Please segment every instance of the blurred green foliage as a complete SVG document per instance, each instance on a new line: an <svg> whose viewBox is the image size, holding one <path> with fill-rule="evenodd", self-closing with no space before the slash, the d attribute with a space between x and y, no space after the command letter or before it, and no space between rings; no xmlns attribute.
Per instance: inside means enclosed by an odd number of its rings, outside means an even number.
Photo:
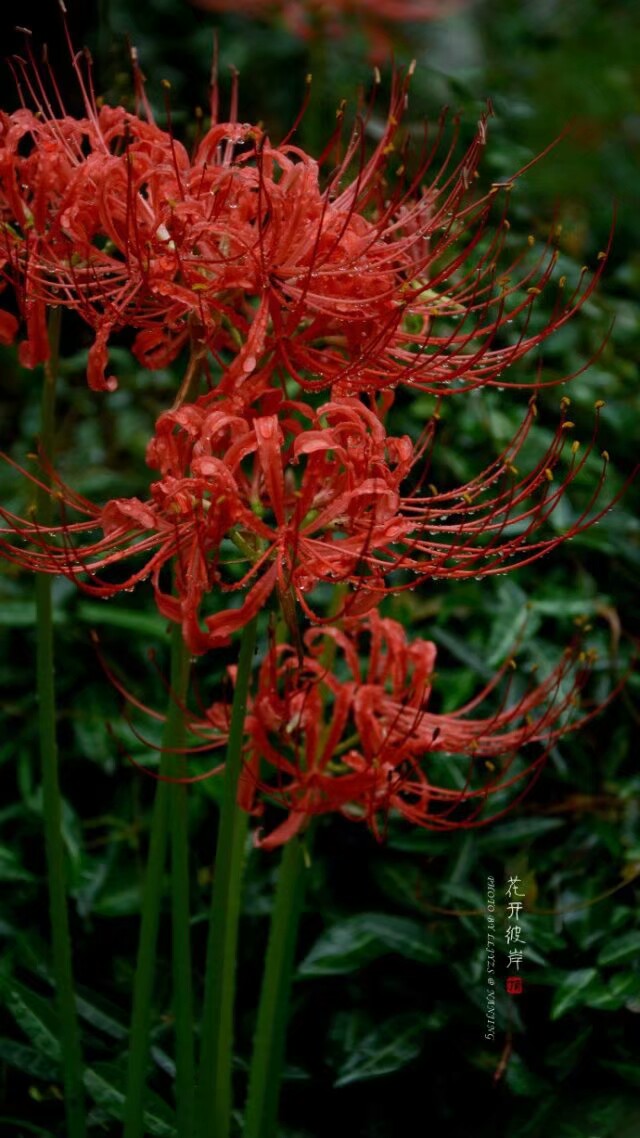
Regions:
<svg viewBox="0 0 640 1138"><path fill-rule="evenodd" d="M446 835L391 825L386 843L378 847L364 830L337 817L318 826L293 1004L281 1138L391 1138L420 1131L466 1137L472 1109L474 1136L631 1138L640 1132L637 1053L640 1040L639 773L631 743L638 733L638 678L631 668L624 691L589 725L554 748L545 770L517 812L487 828ZM640 217L635 204L640 143L640 13L632 0L478 1L444 21L398 31L397 60L418 59L409 112L415 124L447 101L470 130L489 95L496 110L484 168L487 181L510 176L570 125L557 147L518 182L510 204L515 239L544 241L550 224L562 222L560 270L574 276L607 242L617 202L612 258L602 285L577 318L544 345L540 359L551 375L570 374L598 358L569 388L578 438L591 434L595 399L606 399L599 440L612 456L605 494L619 489L638 453L637 361L640 354ZM88 634L97 629L105 657L150 706L161 707L167 648L164 623L141 593L102 606L62 582L55 589L60 727L74 949L95 1133L116 1137L122 1106L122 1083L141 876L152 788L126 760L150 761L137 729L123 720L119 698L105 677ZM423 588L387 604L389 612L440 647L437 708L448 711L473 695L518 643L517 685L529 666L551 667L579 626L598 655L594 694L603 700L626 669L638 636L638 488L632 486L610 514L543 562L512 576ZM57 1029L52 1008L33 688L34 612L30 581L6 568L0 578L1 676L5 720L0 747L0 879L5 882L0 909L0 1065L5 1098L0 1125L8 1135L62 1136ZM213 23L219 30L221 76L228 98L228 65L241 71L241 118L266 120L275 137L285 134L301 102L306 71L314 71L313 105L301 134L309 146L331 128L334 105L371 79L363 42L353 36L320 48L297 41L282 25L250 25L238 14L214 21L177 0L137 6L110 0L92 40L101 88L114 98L129 90L124 34L137 44L153 102L163 116L160 79L170 79L174 123L189 136L192 108L206 103ZM57 444L61 474L81 493L101 497L135 493L144 483L144 450L159 404L175 382L169 373L149 375L137 369L124 345L116 358L121 390L99 402L82 385L87 343L67 331ZM523 401L510 392L452 400L443 411L435 460L437 482L468 477L492 458L521 422ZM241 951L238 1086L245 1081L274 871L273 857L249 852ZM39 376L17 370L11 353L3 351L0 405L11 455L23 461L37 433ZM204 781L191 793L195 941L202 960L217 784ZM156 999L153 1093L147 1105L147 1133L173 1136L168 990L161 980ZM524 994L506 995L505 884L514 873L524 881ZM485 1039L487 877L496 878L496 1041ZM393 428L416 436L433 403L396 400ZM554 428L560 392L544 394L533 446ZM29 492L7 469L1 471L3 502L24 509ZM595 459L569 510L576 508L600 469ZM201 675L203 693L216 681Z"/></svg>

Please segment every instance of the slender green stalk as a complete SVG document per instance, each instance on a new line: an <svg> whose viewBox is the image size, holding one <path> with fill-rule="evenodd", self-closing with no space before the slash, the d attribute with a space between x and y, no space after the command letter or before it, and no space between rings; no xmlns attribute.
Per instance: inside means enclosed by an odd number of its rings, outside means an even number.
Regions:
<svg viewBox="0 0 640 1138"><path fill-rule="evenodd" d="M177 1122L180 1138L193 1138L195 1100L195 1067L189 889L188 786L178 784L171 787L170 803L173 989L174 996ZM180 627L176 625L173 632L172 651L172 699L168 713L166 735L174 748L184 745L185 727L183 708L188 686L189 662ZM178 777L184 776L186 764L184 755L177 753L168 758L173 774Z"/></svg>
<svg viewBox="0 0 640 1138"><path fill-rule="evenodd" d="M59 1016L63 1082L68 1138L84 1138L86 1131L80 1034L76 1015L66 894L64 846L62 834L62 801L59 783L57 749L51 578L45 574L37 574L35 584L37 619L37 690L39 713L39 731L43 794L43 805L52 943L52 954L57 1010ZM60 310L53 309L49 329L51 352L49 361L45 368L41 417L40 448L46 460L51 461L53 451L55 394L59 355ZM38 487L36 503L38 523L45 528L52 521L52 501L46 487ZM40 478L44 484L47 480L46 471Z"/></svg>
<svg viewBox="0 0 640 1138"><path fill-rule="evenodd" d="M169 786L161 782L157 785L152 816L147 866L143 889L140 932L133 992L133 1004L129 1044L126 1099L123 1122L123 1138L141 1138L143 1131L143 1115L145 1080L148 1060L152 994L160 907L166 856L168 825Z"/></svg>
<svg viewBox="0 0 640 1138"><path fill-rule="evenodd" d="M132 1017L130 1034L123 1138L142 1138L144 1131L143 1116L157 938L167 852L171 798L182 789L160 780L157 785L151 823L148 857L142 898L140 934L134 981ZM160 774L172 775L176 748L182 745L184 737L184 716L182 711L188 678L188 661L180 629L177 625L172 635L171 693L163 738ZM186 803L172 812L172 851L173 867L179 882L172 891L175 965L174 978L181 967L190 974L190 957L188 937L188 899L175 896L187 873L186 836ZM177 1077L179 1109L189 1115L192 1092L184 1090L189 1078L193 1082L193 1057L189 1068L188 1049L183 1042L191 1020L190 993L181 981L176 986ZM186 942L182 931L176 933L178 923L186 907Z"/></svg>
<svg viewBox="0 0 640 1138"><path fill-rule="evenodd" d="M242 750L245 718L257 624L257 617L244 630L239 658L226 759L223 798L216 851L206 972L198 1095L198 1138L228 1138L230 1132L232 1103L233 1020L236 959L243 857L249 816L237 805L238 784L242 766Z"/></svg>
<svg viewBox="0 0 640 1138"><path fill-rule="evenodd" d="M300 912L302 907L306 873L303 844L297 836L286 844L283 852L273 909L249 1080L249 1089L245 1117L244 1138L275 1138L277 1130L277 1115L284 1059L289 1000Z"/></svg>

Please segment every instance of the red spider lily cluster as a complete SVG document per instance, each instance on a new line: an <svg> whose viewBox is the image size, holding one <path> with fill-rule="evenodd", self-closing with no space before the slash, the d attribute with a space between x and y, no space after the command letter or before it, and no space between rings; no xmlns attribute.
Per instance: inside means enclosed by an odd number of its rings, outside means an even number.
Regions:
<svg viewBox="0 0 640 1138"><path fill-rule="evenodd" d="M584 653L577 664L570 649L551 677L485 718L474 718L471 714L502 678L502 672L468 704L447 715L428 711L436 657L435 644L424 640L409 642L400 624L375 614L346 622L344 627L309 631L305 636L306 654L302 663L288 644L272 649L261 668L258 690L249 715L250 753L244 780L244 805L263 814L265 799L287 809L287 818L258 842L269 849L283 843L304 826L309 816L337 811L350 819L364 821L379 839L384 836L390 811L416 825L439 831L481 825L492 819L483 812L488 800L495 799L493 819L513 805L512 787L519 798L537 775L550 746L568 728L561 726L563 713L574 704L589 671ZM529 742L543 745L532 762L517 756ZM327 639L336 646L327 663ZM562 683L570 674L573 680L561 696ZM462 756L470 760L465 773L458 763Z"/></svg>
<svg viewBox="0 0 640 1138"><path fill-rule="evenodd" d="M523 475L516 466L538 412L534 395L517 434L488 467L464 485L440 490L428 481L440 399L504 382L503 372L569 319L591 293L603 262L568 295L561 279L551 315L544 323L530 320L537 295L551 282L556 258L551 241L538 259L507 255L506 185L476 191L477 169L486 140L485 118L462 158L457 155L457 128L447 142L444 120L411 156L402 129L409 77L395 79L386 126L370 157L365 155L366 111L344 144L339 130L318 162L288 139L276 147L256 125L214 121L191 154L153 119L137 74L138 112L97 104L78 67L87 113L77 120L57 110L34 69L20 68L35 108L0 115L0 265L15 305L0 314L0 339L9 343L24 329L19 358L28 367L48 359L47 311L68 308L92 330L87 379L94 390L112 391L118 382L108 369L109 342L126 329L138 360L150 369L189 358L173 407L160 414L146 453L153 476L146 496L92 503L61 482L45 455L45 481L62 512L55 527L3 510L2 556L32 571L66 575L88 593L108 598L149 578L160 613L179 625L191 654L204 654L226 643L268 605L278 604L295 646L273 646L264 662L250 709L243 805L257 812L263 799L285 807L289 815L262 843L277 846L313 814L335 811L363 819L380 835L389 810L434 829L476 824L487 796L503 796L538 768L515 758L520 747L536 742L543 753L567 727L564 713L584 681L584 669L570 653L549 678L483 720L468 717L480 698L450 716L427 711L436 650L430 642L408 642L399 626L376 612L382 598L427 581L493 575L534 561L597 518L598 481L591 500L564 535L546 523L593 448L572 443L565 398L551 443ZM418 439L388 434L387 417L399 384L433 396L436 412ZM495 778L456 780L444 755L501 760ZM340 585L339 613L329 618L317 588ZM219 706L215 713L219 741L226 719ZM541 375L513 387L541 388Z"/></svg>
<svg viewBox="0 0 640 1138"><path fill-rule="evenodd" d="M340 624L308 629L300 646L272 641L259 669L255 694L250 698L246 724L248 743L238 799L244 809L263 820L254 841L265 849L275 849L301 830L313 816L336 812L351 820L365 823L379 840L385 836L390 812L426 829L441 830L482 826L504 814L525 794L539 774L550 748L562 735L583 725L600 708L582 709L575 715L593 660L575 644L568 648L557 666L542 683L529 684L510 658L473 700L449 714L430 711L437 652L434 642L408 639L401 624L374 611L365 616L345 619ZM217 700L196 715L183 708L193 743L187 750L192 757L226 745L229 731L229 703ZM508 682L501 704L489 714L477 716L477 709L488 703L507 675L518 684L517 696ZM129 706L163 719L134 697L105 663L107 673ZM167 781L196 782L222 772L220 763L208 771ZM270 824L284 808L288 816L264 833L264 820ZM142 742L152 746L135 726L127 713L131 729ZM535 745L537 754L530 760L522 750ZM234 683L236 669L228 670Z"/></svg>

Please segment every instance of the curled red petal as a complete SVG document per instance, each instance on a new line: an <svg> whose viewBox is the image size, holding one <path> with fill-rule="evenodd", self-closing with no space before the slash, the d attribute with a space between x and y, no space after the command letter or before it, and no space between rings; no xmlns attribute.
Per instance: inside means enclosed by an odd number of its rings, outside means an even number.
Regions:
<svg viewBox="0 0 640 1138"><path fill-rule="evenodd" d="M18 321L14 315L5 311L0 311L0 344L8 346L14 343L18 331L19 325Z"/></svg>

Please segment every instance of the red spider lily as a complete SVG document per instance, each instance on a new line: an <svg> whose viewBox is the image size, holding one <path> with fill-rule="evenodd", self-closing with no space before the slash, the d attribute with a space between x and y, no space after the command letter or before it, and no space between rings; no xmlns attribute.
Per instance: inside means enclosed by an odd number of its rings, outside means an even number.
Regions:
<svg viewBox="0 0 640 1138"><path fill-rule="evenodd" d="M22 71L38 113L22 109L0 122L0 209L3 275L15 285L28 330L22 360L30 366L46 358L45 307L49 305L73 308L96 332L87 370L90 386L113 388L116 380L106 374L111 333L125 327L138 330L133 349L144 364L155 368L171 361L188 341L225 367L225 391L239 389L257 371L264 384L293 378L304 389L354 394L407 383L438 395L504 381L501 373L567 321L591 292L603 264L566 297L561 286L553 312L542 329L529 330L529 316L537 294L551 282L556 255L550 244L535 261L504 256L507 224L495 201L511 182L477 195L473 186L486 137L486 116L465 155L457 156L457 127L445 143L443 121L433 140L427 132L421 153L411 158L401 130L410 73L394 81L388 117L372 156L364 158L365 119L359 120L336 169L321 183L318 162L288 142L274 148L260 128L235 121L213 124L191 157L172 134L153 124L138 75L139 114L96 104L76 64L86 103L86 117L54 116L43 82L25 66ZM505 325L518 317L521 327L515 336ZM4 317L5 338L13 327Z"/></svg>
<svg viewBox="0 0 640 1138"><path fill-rule="evenodd" d="M338 38L345 33L346 27L363 31L370 41L372 58L379 59L389 55L393 45L388 25L401 22L420 22L443 18L460 9L465 0L241 0L236 4L231 0L190 0L194 6L212 12L240 12L248 17L270 21L280 17L292 33L305 40Z"/></svg>
<svg viewBox="0 0 640 1138"><path fill-rule="evenodd" d="M590 655L571 647L547 678L510 699L509 685L499 708L479 718L475 710L490 698L515 662L509 660L475 698L454 712L439 714L428 710L436 658L435 644L421 640L409 642L401 624L374 614L305 634L303 661L294 646L272 644L260 668L256 693L250 701L246 726L246 761L238 799L245 810L261 816L267 803L287 810L287 817L266 836L256 835L256 843L270 850L287 841L315 815L336 813L367 824L378 839L384 836L390 812L427 829L442 830L480 826L502 815L523 797L540 771L551 746L563 735L585 723L599 708L581 711L572 721L567 716L576 709L589 672ZM187 714L190 730L216 748L224 740L229 708L217 702L197 718ZM221 771L219 765L208 772L169 781L198 781ZM536 757L526 759L518 753L531 743L540 746ZM188 751L195 754L207 748L204 742ZM484 812L489 801L495 806L491 815ZM466 774L458 760L467 759Z"/></svg>
<svg viewBox="0 0 640 1138"><path fill-rule="evenodd" d="M335 400L317 409L282 399L271 393L272 414L241 412L232 399L206 397L161 415L148 450L148 463L160 472L147 500L121 497L99 508L54 480L54 498L88 518L43 533L37 523L0 510L7 524L0 546L5 557L32 570L66 574L92 595L110 596L150 576L160 612L181 625L190 650L197 654L223 643L255 615L275 590L293 628L296 601L311 620L319 620L306 597L321 582L347 585L344 613L353 615L371 608L386 594L398 592L426 580L493 575L534 561L597 519L612 503L593 513L602 477L583 512L574 519L567 533L545 532L545 525L566 490L584 466L595 439L582 449L571 443L564 399L559 427L547 452L526 476L518 476L514 463L527 438L536 413L534 402L511 444L488 468L465 485L450 491L423 493L434 423L415 446L408 437L388 437L379 415L356 399ZM142 563L122 581L104 578L105 571L136 558ZM207 614L212 598L237 594L239 606Z"/></svg>
<svg viewBox="0 0 640 1138"><path fill-rule="evenodd" d="M390 814L428 829L441 831L485 825L503 815L525 796L539 775L552 745L599 713L602 705L588 707L580 698L590 672L592 655L573 644L543 681L529 684L510 659L473 699L452 713L429 711L437 651L432 641L409 640L402 625L375 612L334 626L305 632L302 660L297 647L272 642L259 670L255 694L250 697L245 728L245 762L239 790L239 805L260 818L267 809L285 809L288 815L265 836L257 830L254 841L267 850L279 847L306 826L313 816L337 812L351 820L365 822L379 840L384 839ZM195 743L180 750L192 757L226 745L231 707L219 700L196 714L183 706L186 726ZM188 784L221 774L224 763L193 775L164 777L132 761L134 766L157 779ZM107 666L107 674L128 704L160 721L164 717L136 699ZM506 688L497 707L480 717L477 708L494 701L500 687ZM137 738L150 745L126 716ZM521 753L536 744L536 754ZM232 683L237 669L229 668Z"/></svg>
<svg viewBox="0 0 640 1138"><path fill-rule="evenodd" d="M280 7L287 22L296 27L304 18L304 14L320 13L326 17L342 13L365 14L370 13L389 20L406 21L432 20L460 7L461 0L454 4L451 0L305 0L246 0L242 0L234 5L232 0L192 0L198 7L213 11L241 11L251 16L274 13Z"/></svg>

